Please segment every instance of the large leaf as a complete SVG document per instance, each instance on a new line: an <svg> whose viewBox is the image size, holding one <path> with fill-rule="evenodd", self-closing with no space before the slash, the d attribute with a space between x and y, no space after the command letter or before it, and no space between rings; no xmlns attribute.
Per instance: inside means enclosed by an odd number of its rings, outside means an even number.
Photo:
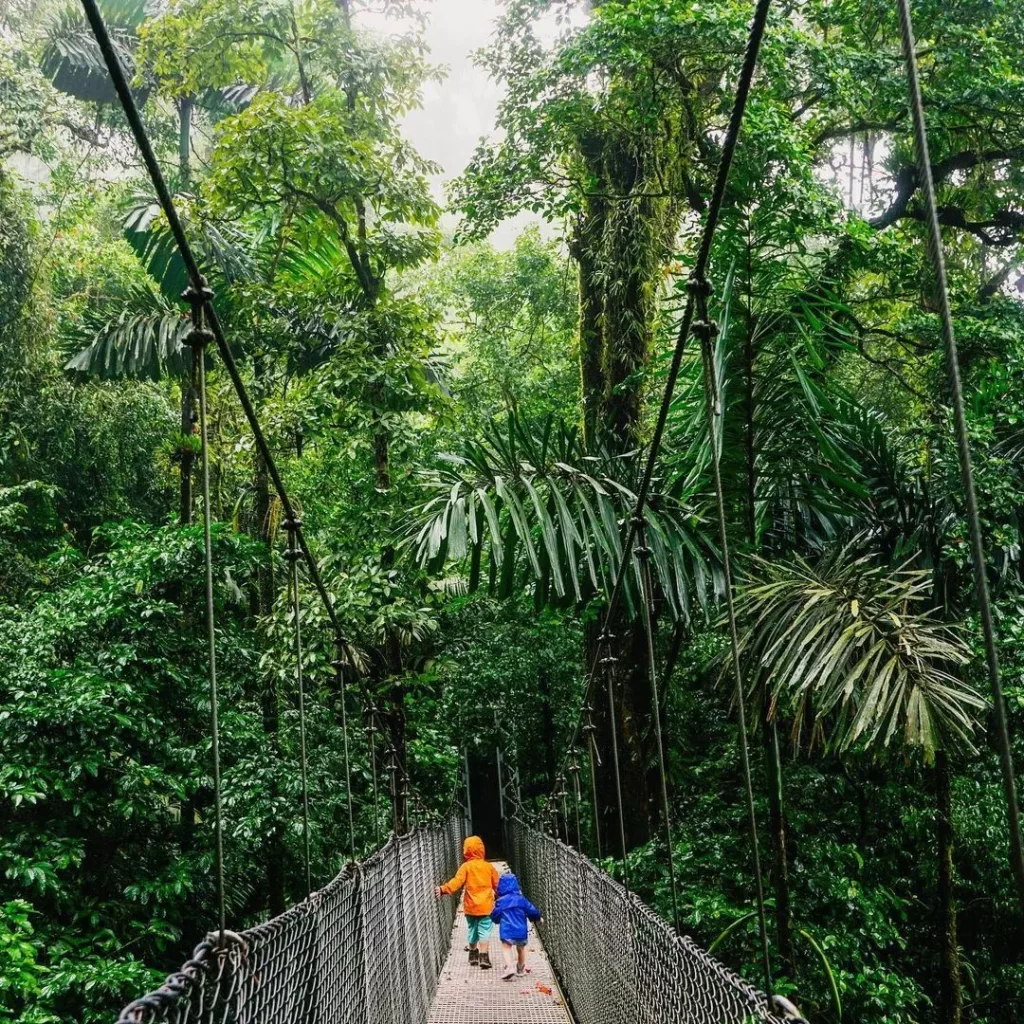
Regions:
<svg viewBox="0 0 1024 1024"><path fill-rule="evenodd" d="M937 749L968 751L984 701L958 673L968 662L968 649L959 630L938 620L928 604L933 581L928 573L904 568L889 571L850 546L834 549L815 566L798 557L788 560L753 559L751 577L739 590L736 607L742 623L741 652L754 698L770 700L772 714L792 718L794 739L821 731L838 750L861 746L880 752L899 734L906 746L921 747L929 759Z"/></svg>
<svg viewBox="0 0 1024 1024"><path fill-rule="evenodd" d="M82 327L83 348L68 360L66 369L103 379L132 378L156 380L166 376L181 376L187 366L184 340L190 328L190 322L180 309L151 289L140 287L125 297L120 313L104 320L94 314Z"/></svg>
<svg viewBox="0 0 1024 1024"><path fill-rule="evenodd" d="M118 99L101 53L79 3L68 4L49 27L41 61L41 69L58 89L80 100L101 104L114 104ZM148 0L102 0L99 6L107 24L114 47L130 82L135 74L134 50L137 40L137 30L147 16ZM144 103L149 90L144 88L135 91L137 103Z"/></svg>
<svg viewBox="0 0 1024 1024"><path fill-rule="evenodd" d="M635 459L587 456L575 432L549 417L532 430L513 415L505 422L495 423L479 442L468 442L461 454L444 454L437 468L422 474L426 496L404 525L403 541L419 565L440 569L444 564L487 552L497 569L513 550L521 580L531 580L544 590L550 582L553 601L580 602L611 587L621 559L623 533L636 502L633 475L637 469ZM715 555L694 512L677 499L654 490L646 512L649 543L659 591L672 618L688 619L694 609L707 608L707 589L717 572ZM633 571L627 574L626 601L635 608L636 554ZM482 508L482 515L466 515L469 505Z"/></svg>

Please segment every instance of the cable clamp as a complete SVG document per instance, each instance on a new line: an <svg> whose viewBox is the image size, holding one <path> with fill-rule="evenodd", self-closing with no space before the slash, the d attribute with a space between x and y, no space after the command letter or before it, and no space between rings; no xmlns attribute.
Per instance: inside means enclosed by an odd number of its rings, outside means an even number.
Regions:
<svg viewBox="0 0 1024 1024"><path fill-rule="evenodd" d="M694 296L707 298L713 294L713 287L708 279L702 275L691 274L687 281L686 288L689 293Z"/></svg>
<svg viewBox="0 0 1024 1024"><path fill-rule="evenodd" d="M200 287L197 289L194 284L190 283L181 294L181 298L194 306L208 303L215 297L215 293L207 284L205 278L200 277Z"/></svg>
<svg viewBox="0 0 1024 1024"><path fill-rule="evenodd" d="M215 340L214 334L202 326L193 326L183 340L183 344L195 351L204 349Z"/></svg>
<svg viewBox="0 0 1024 1024"><path fill-rule="evenodd" d="M701 342L706 343L714 339L719 333L718 325L712 320L706 320L702 319L693 323L692 328L693 333Z"/></svg>

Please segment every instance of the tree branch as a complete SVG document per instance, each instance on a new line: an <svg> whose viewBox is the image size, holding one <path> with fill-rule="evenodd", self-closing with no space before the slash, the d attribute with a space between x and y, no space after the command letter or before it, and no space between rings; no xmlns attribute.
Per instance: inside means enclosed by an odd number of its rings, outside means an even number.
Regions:
<svg viewBox="0 0 1024 1024"><path fill-rule="evenodd" d="M1016 160L1024 158L1024 146L978 151L960 151L932 165L932 178L937 185L957 171L971 169L983 164L1006 160ZM896 196L887 210L869 221L870 226L880 230L890 226L898 220L908 215L907 210L909 203L919 187L918 175L915 166L905 166L895 174Z"/></svg>

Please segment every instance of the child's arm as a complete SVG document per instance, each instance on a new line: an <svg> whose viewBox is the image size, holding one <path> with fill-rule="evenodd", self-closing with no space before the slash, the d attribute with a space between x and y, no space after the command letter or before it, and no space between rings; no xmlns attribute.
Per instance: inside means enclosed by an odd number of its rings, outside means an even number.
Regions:
<svg viewBox="0 0 1024 1024"><path fill-rule="evenodd" d="M491 913L491 918L494 923L500 923L503 915L503 912L500 901L495 903L495 905Z"/></svg>
<svg viewBox="0 0 1024 1024"><path fill-rule="evenodd" d="M541 920L541 914L534 904L524 897L525 908L524 908L529 919L535 922Z"/></svg>
<svg viewBox="0 0 1024 1024"><path fill-rule="evenodd" d="M458 870L455 876L447 882L435 889L435 896L446 895L450 895L458 891L464 884L466 880L467 868L465 862Z"/></svg>

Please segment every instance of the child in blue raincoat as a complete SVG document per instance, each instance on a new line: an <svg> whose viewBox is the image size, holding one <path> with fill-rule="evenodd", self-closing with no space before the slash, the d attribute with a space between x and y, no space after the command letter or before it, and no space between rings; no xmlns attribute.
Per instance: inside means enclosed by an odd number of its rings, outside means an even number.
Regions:
<svg viewBox="0 0 1024 1024"><path fill-rule="evenodd" d="M537 922L542 920L540 912L521 892L518 880L514 874L509 873L501 876L498 882L497 897L491 916L492 920L499 925L499 932L505 965L503 980L510 980L525 973L525 949L528 938L528 919ZM517 952L513 958L513 948Z"/></svg>

